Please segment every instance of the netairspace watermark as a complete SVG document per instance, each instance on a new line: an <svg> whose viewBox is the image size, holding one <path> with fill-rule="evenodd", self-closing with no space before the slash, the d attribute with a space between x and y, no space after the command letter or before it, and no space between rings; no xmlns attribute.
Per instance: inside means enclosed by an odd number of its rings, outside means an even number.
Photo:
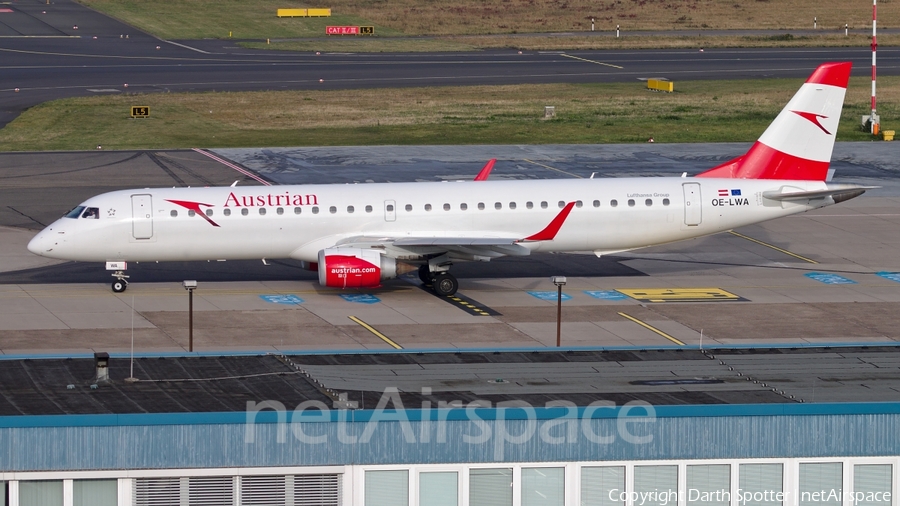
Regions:
<svg viewBox="0 0 900 506"><path fill-rule="evenodd" d="M255 444L257 435L257 416L263 411L274 411L276 415L276 443L286 443L288 430L300 443L314 445L338 443L343 444L368 444L383 422L397 423L405 444L442 444L457 436L464 444L477 445L493 444L494 459L502 461L507 444L522 445L538 437L543 444L551 445L589 443L608 445L620 440L635 445L647 444L653 441L652 430L657 421L654 406L642 401L632 401L621 406L609 401L596 401L582 408L570 401L550 401L543 407L560 409L560 417L538 419L536 408L525 401L505 401L494 404L483 399L466 403L459 401L439 401L435 407L431 401L424 401L416 421L419 431L415 430L397 388L390 387L385 389L371 415L365 421L354 422L354 410L343 409L333 410L325 403L315 400L304 401L290 412L279 401L247 402L245 434L245 444ZM592 421L599 418L610 419L615 412L615 429L601 434ZM328 430L315 430L318 422L334 422L336 417L336 435ZM495 408L494 417L482 418L483 408ZM430 396L431 390L426 388L420 393ZM459 421L467 422L460 433ZM511 426L517 427L517 433L508 432Z"/></svg>
<svg viewBox="0 0 900 506"><path fill-rule="evenodd" d="M608 497L611 502L630 504L634 506L659 506L676 505L685 498L687 503L732 504L732 493L729 489L707 490L688 488L686 493L671 489L639 491L626 491L614 488L609 490ZM813 491L804 491L799 494L801 504L819 503L828 504L891 504L891 491L844 491L838 488ZM733 493L739 505L782 504L792 503L791 493L780 490L747 491L739 488Z"/></svg>

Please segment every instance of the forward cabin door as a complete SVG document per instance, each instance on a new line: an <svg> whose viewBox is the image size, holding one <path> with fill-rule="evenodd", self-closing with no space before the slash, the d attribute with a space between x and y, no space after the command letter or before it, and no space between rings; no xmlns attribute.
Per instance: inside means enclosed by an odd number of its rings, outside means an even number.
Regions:
<svg viewBox="0 0 900 506"><path fill-rule="evenodd" d="M396 204L394 200L384 200L384 216L386 222L394 222L396 219Z"/></svg>
<svg viewBox="0 0 900 506"><path fill-rule="evenodd" d="M702 203L699 183L684 183L683 186L685 206L685 217L684 215L685 225L692 226L696 226L700 225L702 217Z"/></svg>
<svg viewBox="0 0 900 506"><path fill-rule="evenodd" d="M132 195L133 225L133 237L136 239L151 239L153 235L152 206L151 201L151 195L141 194L143 195Z"/></svg>

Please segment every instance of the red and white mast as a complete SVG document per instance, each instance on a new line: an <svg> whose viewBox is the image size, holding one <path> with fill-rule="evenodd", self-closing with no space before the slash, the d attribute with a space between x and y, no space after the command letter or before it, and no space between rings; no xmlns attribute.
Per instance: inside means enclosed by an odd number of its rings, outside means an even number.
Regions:
<svg viewBox="0 0 900 506"><path fill-rule="evenodd" d="M871 133L876 136L879 132L879 127L878 118L876 114L876 54L877 46L876 35L877 13L877 0L873 0L873 12L872 35L872 41L871 45L872 49L872 82L871 105L871 115L870 117Z"/></svg>

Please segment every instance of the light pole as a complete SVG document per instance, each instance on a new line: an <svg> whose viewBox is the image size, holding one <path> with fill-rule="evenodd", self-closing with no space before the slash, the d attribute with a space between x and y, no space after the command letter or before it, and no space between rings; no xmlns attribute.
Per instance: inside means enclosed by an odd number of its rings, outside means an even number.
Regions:
<svg viewBox="0 0 900 506"><path fill-rule="evenodd" d="M559 347L561 346L561 310L562 292L562 288L566 283L566 277L562 276L552 276L551 281L558 287L557 324L557 333L556 346Z"/></svg>
<svg viewBox="0 0 900 506"><path fill-rule="evenodd" d="M189 293L189 352L193 352L193 290L197 288L197 280L183 280L183 286Z"/></svg>

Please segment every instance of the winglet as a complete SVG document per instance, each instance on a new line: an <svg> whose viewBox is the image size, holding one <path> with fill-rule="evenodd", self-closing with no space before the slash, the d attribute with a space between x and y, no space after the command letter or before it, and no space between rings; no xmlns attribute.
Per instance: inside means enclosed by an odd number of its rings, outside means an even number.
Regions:
<svg viewBox="0 0 900 506"><path fill-rule="evenodd" d="M483 181L487 180L489 175L493 168L496 161L495 157L494 159L489 160L477 175L474 179L474 181Z"/></svg>
<svg viewBox="0 0 900 506"><path fill-rule="evenodd" d="M523 239L521 241L545 241L554 239L573 208L575 206L575 202L569 202L560 212L544 229L537 233Z"/></svg>

